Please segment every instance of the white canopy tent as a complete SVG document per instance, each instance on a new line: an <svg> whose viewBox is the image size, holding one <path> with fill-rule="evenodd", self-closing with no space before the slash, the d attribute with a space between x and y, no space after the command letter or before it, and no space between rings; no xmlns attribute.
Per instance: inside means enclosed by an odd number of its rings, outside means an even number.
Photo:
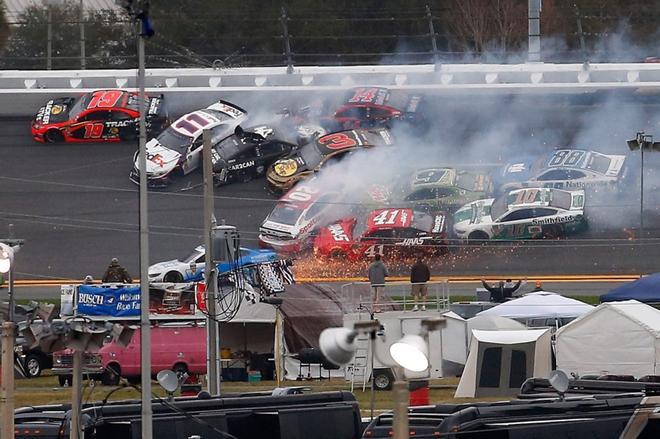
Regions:
<svg viewBox="0 0 660 439"><path fill-rule="evenodd" d="M499 305L481 312L476 315L481 316L497 316L506 317L520 321L528 321L536 319L559 318L569 319L576 318L592 310L593 306L577 300L565 297L556 293L542 291L527 294L519 298L505 302Z"/></svg>
<svg viewBox="0 0 660 439"><path fill-rule="evenodd" d="M549 329L537 329L535 330L506 330L492 331L473 330L468 358L456 392L454 397L509 396L517 394L525 379L533 377L548 377L551 370L551 334Z"/></svg>
<svg viewBox="0 0 660 439"><path fill-rule="evenodd" d="M638 378L645 375L660 375L660 311L650 306L634 300L603 303L585 315L563 327L556 334L556 349L557 367L579 375L592 374L609 374L632 375Z"/></svg>

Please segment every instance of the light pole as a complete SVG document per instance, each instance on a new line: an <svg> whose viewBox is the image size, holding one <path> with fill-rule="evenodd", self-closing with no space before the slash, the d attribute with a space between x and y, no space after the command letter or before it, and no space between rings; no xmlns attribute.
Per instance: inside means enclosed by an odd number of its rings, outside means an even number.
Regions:
<svg viewBox="0 0 660 439"><path fill-rule="evenodd" d="M0 434L0 439L14 439L14 350L16 331L16 325L14 321L14 294L13 290L14 276L13 272L14 266L14 254L18 246L22 245L23 240L8 240L16 245L10 245L0 241L0 273L7 274L8 278L8 319L2 323L1 334L1 354L2 370L0 390Z"/></svg>
<svg viewBox="0 0 660 439"><path fill-rule="evenodd" d="M631 151L640 150L640 224L640 231L639 236L641 237L644 231L644 156L644 152L646 149L651 150L660 150L660 142L653 142L653 136L646 134L642 131L637 133L635 139L629 140L627 142L628 146Z"/></svg>

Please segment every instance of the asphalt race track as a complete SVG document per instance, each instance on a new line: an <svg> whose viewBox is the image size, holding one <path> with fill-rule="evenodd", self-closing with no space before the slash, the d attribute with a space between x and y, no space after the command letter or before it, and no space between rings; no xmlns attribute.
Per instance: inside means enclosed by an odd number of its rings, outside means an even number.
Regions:
<svg viewBox="0 0 660 439"><path fill-rule="evenodd" d="M16 259L16 278L21 279L81 279L88 273L99 279L112 257L117 257L136 278L139 272L138 189L128 178L137 144L39 144L30 139L28 119L2 119L0 125L0 237L9 237L9 224L13 224L13 236L27 240ZM660 256L660 221L655 213L659 203L653 179L649 178L646 194L645 235L624 229L638 226L639 192L623 197L621 203L605 206L593 215L607 217L616 214L624 219L618 222L609 222L585 235L568 239L470 247L456 246L449 254L432 263L434 275L511 275L532 276L536 274L632 274L658 271ZM185 256L194 246L202 242L202 199L201 172L177 180L166 190L152 190L149 197L150 261L156 262ZM243 246L257 246L257 227L273 207L275 199L266 189L265 179L215 189L216 217L240 228ZM299 275L338 277L364 274L363 266L350 267L321 263L308 256L302 256ZM536 127L548 134L547 124L557 124L570 131L570 122L584 112L584 106L569 107L558 113L554 107L546 110L553 117L535 116ZM660 159L648 158L646 164L647 174L660 168ZM629 153L624 142L619 153ZM407 273L403 266L399 273Z"/></svg>

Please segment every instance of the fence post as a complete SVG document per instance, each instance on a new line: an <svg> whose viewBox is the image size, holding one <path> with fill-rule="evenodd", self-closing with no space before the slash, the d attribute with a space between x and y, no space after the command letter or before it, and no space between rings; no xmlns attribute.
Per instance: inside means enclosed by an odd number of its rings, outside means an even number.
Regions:
<svg viewBox="0 0 660 439"><path fill-rule="evenodd" d="M47 13L47 46L46 67L47 71L52 69L52 39L53 41L52 34L52 6L49 3Z"/></svg>
<svg viewBox="0 0 660 439"><path fill-rule="evenodd" d="M431 39L432 50L433 54L433 64L437 63L437 47L436 34L434 29L433 18L430 7L427 3L425 6L426 12L426 16L428 21L429 27L429 31Z"/></svg>
<svg viewBox="0 0 660 439"><path fill-rule="evenodd" d="M85 32L84 11L83 0L80 0L80 58L81 68L82 70L86 69L85 40Z"/></svg>
<svg viewBox="0 0 660 439"><path fill-rule="evenodd" d="M577 22L577 30L578 34L583 58L583 62L587 62L588 58L586 49L586 45L582 26L581 15L578 7L576 3L573 4Z"/></svg>
<svg viewBox="0 0 660 439"><path fill-rule="evenodd" d="M288 31L288 24L287 26L288 19L285 7L282 5L280 19L282 26L284 43L285 53L287 60L287 73L289 74L293 72L292 57L290 43L290 37Z"/></svg>

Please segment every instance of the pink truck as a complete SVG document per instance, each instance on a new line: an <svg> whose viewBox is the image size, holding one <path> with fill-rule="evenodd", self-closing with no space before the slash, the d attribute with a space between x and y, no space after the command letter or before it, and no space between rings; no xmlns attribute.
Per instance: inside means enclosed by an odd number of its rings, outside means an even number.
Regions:
<svg viewBox="0 0 660 439"><path fill-rule="evenodd" d="M155 376L161 370L169 369L179 373L187 372L191 374L206 374L206 330L204 326L193 324L184 326L180 324L155 326L151 328L151 358L152 364L151 375ZM133 382L139 382L141 373L140 350L140 332L138 328L128 346L123 347L111 341L107 343L96 353L85 353L83 362L84 366L84 375L101 378L103 385L117 385L121 376ZM72 351L68 349L53 353L53 373L57 375L61 386L67 381L71 384L72 356Z"/></svg>

